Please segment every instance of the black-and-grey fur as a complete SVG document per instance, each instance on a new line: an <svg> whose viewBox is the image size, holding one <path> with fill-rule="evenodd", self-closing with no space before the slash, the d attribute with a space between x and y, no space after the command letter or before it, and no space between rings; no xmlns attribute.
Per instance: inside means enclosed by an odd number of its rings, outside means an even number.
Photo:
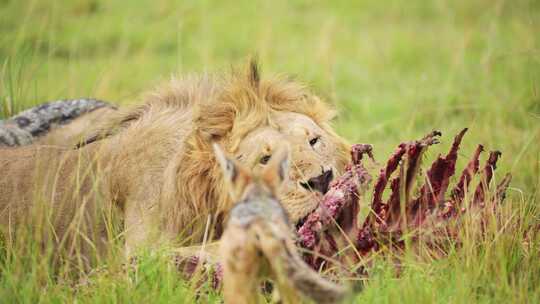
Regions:
<svg viewBox="0 0 540 304"><path fill-rule="evenodd" d="M47 133L53 125L63 125L84 114L104 107L115 107L104 101L88 98L80 98L82 99L61 100L42 104L29 109L3 121L0 120L0 147L5 146L11 147L25 145L32 143L33 139Z"/></svg>

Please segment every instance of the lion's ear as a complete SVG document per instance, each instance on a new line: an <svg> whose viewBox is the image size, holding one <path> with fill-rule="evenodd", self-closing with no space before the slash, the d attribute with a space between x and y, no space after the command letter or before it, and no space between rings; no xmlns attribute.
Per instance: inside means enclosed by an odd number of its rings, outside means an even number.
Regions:
<svg viewBox="0 0 540 304"><path fill-rule="evenodd" d="M259 89L260 83L260 68L257 57L255 56L250 58L249 62L248 71L248 80L252 88L256 91Z"/></svg>
<svg viewBox="0 0 540 304"><path fill-rule="evenodd" d="M290 155L288 147L282 147L275 152L266 168L264 170L262 175L264 180L268 184L277 191L279 187L288 177L289 165L290 159Z"/></svg>

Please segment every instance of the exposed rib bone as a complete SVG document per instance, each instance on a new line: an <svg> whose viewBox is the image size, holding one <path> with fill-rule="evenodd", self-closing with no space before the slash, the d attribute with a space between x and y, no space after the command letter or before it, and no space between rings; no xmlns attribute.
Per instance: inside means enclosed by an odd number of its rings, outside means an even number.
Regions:
<svg viewBox="0 0 540 304"><path fill-rule="evenodd" d="M361 162L364 153L371 157L372 145L355 145L352 149L352 158L355 162L347 166L344 174L332 183L329 190L325 195L319 207L311 214L308 217L302 226L298 229L299 241L303 247L311 250L314 249L320 240L320 233L336 220L345 205L350 205L358 203L359 187L364 188L370 182L371 177Z"/></svg>
<svg viewBox="0 0 540 304"><path fill-rule="evenodd" d="M493 176L493 172L496 168L496 164L498 159L501 155L501 151L491 151L488 159L484 167L482 179L479 183L476 189L474 196L474 201L473 199L474 204L481 204L482 208L484 206L485 194L488 189L489 189L489 185Z"/></svg>

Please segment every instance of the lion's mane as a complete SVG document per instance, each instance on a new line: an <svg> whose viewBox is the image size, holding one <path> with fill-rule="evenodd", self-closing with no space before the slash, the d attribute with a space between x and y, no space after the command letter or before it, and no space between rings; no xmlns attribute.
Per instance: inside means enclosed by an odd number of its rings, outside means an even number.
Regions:
<svg viewBox="0 0 540 304"><path fill-rule="evenodd" d="M312 93L304 86L287 77L277 76L270 79L260 79L258 64L253 59L245 70L233 70L230 74L215 76L210 75L173 79L146 96L143 104L119 112L106 122L85 144L119 133L144 120L151 120L153 125L170 123L169 120L153 120L144 117L167 112L173 113L191 111L190 133L178 144L183 146L171 159L165 171L164 182L160 195L160 221L162 228L172 235L189 236L194 243L201 240L208 222L215 224L215 237L219 237L221 230L221 224L231 205L219 166L214 158L211 142L217 141L230 153L234 153L238 148L241 141L247 134L262 125L272 125L271 113L278 111L299 113L308 116L333 137L340 146L335 157L340 159L340 163L345 163L348 158L348 145L331 129L330 122L335 115L335 110ZM212 215L211 221L206 220Z"/></svg>

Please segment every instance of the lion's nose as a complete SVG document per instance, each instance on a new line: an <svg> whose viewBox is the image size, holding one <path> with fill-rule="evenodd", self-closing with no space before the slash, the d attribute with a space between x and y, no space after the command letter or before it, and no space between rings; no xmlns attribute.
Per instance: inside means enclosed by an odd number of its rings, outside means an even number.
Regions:
<svg viewBox="0 0 540 304"><path fill-rule="evenodd" d="M308 190L312 190L311 191L315 190L319 191L323 194L324 194L328 191L329 185L333 178L333 173L331 169L326 171L325 171L320 175L316 177L314 177L310 179L306 182L300 182L301 186Z"/></svg>

